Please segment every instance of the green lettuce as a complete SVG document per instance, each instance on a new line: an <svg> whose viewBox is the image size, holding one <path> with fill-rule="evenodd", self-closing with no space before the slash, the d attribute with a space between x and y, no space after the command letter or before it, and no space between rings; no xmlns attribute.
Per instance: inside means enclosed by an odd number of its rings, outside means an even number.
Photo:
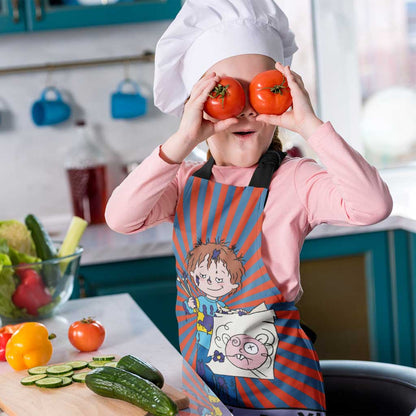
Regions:
<svg viewBox="0 0 416 416"><path fill-rule="evenodd" d="M31 256L27 254L19 252L10 247L9 250L9 256L11 260L13 265L17 265L23 263L34 263L41 262L41 259L37 257Z"/></svg>
<svg viewBox="0 0 416 416"><path fill-rule="evenodd" d="M0 253L7 254L9 253L9 247L7 243L7 240L5 239L0 238Z"/></svg>
<svg viewBox="0 0 416 416"><path fill-rule="evenodd" d="M15 306L12 301L12 296L16 288L16 284L13 276L14 272L12 267L6 267L12 265L10 257L6 254L0 252L0 315L10 318L19 318L24 316L24 312Z"/></svg>

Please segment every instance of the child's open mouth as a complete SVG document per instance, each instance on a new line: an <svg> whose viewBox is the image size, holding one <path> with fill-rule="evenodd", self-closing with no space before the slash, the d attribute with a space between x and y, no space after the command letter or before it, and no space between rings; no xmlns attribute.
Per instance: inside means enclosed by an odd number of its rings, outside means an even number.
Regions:
<svg viewBox="0 0 416 416"><path fill-rule="evenodd" d="M241 137L248 137L255 133L255 131L242 131L238 132L234 132L232 133Z"/></svg>

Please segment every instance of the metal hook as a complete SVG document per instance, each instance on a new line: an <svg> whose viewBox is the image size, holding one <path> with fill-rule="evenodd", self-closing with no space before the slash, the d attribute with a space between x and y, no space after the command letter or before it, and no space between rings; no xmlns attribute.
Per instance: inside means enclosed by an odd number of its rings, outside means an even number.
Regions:
<svg viewBox="0 0 416 416"><path fill-rule="evenodd" d="M124 77L126 81L130 80L130 60L126 60L124 64Z"/></svg>
<svg viewBox="0 0 416 416"><path fill-rule="evenodd" d="M52 73L54 69L54 66L52 65L48 65L47 67L47 71L45 83L46 84L45 87L48 87L53 86L52 79Z"/></svg>

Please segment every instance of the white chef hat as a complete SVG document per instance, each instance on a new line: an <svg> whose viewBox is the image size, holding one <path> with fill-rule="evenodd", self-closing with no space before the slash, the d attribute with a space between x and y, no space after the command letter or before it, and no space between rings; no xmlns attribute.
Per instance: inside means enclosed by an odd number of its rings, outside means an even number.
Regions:
<svg viewBox="0 0 416 416"><path fill-rule="evenodd" d="M244 54L262 54L286 65L290 64L297 47L286 16L274 0L186 0L181 10L160 39L156 47L155 58L154 103L163 112L181 117L184 103L198 79L214 64L228 57Z"/></svg>

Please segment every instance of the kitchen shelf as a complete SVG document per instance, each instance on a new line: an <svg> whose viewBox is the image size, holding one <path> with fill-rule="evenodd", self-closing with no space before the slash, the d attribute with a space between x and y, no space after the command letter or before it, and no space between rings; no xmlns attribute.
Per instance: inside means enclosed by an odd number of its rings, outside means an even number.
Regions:
<svg viewBox="0 0 416 416"><path fill-rule="evenodd" d="M146 51L139 55L126 56L111 58L104 58L88 60L71 61L23 66L0 68L0 76L22 73L41 71L49 72L52 71L77 68L119 64L128 64L134 62L154 62L154 53L150 51Z"/></svg>

